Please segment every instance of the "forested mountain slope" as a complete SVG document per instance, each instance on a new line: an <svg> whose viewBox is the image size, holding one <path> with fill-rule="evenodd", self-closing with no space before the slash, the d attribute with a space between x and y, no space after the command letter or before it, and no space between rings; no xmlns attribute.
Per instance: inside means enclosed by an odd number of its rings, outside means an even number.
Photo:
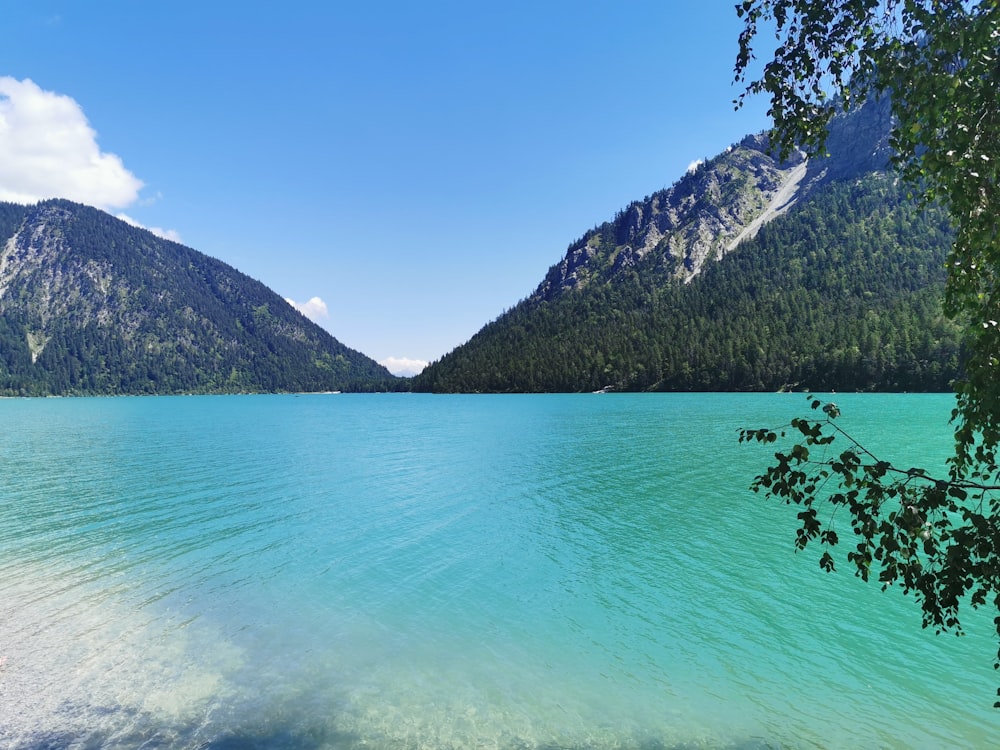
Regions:
<svg viewBox="0 0 1000 750"><path fill-rule="evenodd" d="M425 370L414 382L415 389L443 392L588 391L609 387L621 390L775 390L786 388L857 390L946 390L959 372L959 329L942 315L943 263L952 237L945 214L933 207L921 211L885 169L887 111L878 103L838 122L829 139L830 157L812 162L776 162L762 138L749 138L681 179L675 186L636 203L573 243L531 296L482 329L471 340Z"/></svg>
<svg viewBox="0 0 1000 750"><path fill-rule="evenodd" d="M101 211L64 200L51 200L28 206L0 203L0 395L272 392L387 389L399 382L374 361L348 348L299 313L273 291L222 262L129 225Z"/></svg>

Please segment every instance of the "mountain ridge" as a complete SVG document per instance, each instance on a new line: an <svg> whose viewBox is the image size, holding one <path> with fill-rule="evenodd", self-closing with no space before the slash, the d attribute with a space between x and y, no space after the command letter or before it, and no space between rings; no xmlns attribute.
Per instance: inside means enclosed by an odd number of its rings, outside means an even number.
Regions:
<svg viewBox="0 0 1000 750"><path fill-rule="evenodd" d="M275 292L223 262L119 220L103 211L62 199L51 199L29 206L0 203L0 394L17 395L268 392L388 389L398 382L384 367L344 345L293 308Z"/></svg>
<svg viewBox="0 0 1000 750"><path fill-rule="evenodd" d="M418 376L412 387L428 391L775 390L791 387L848 390L946 390L961 371L958 327L941 313L945 256L952 237L947 216L936 206L919 207L889 171L889 106L884 99L833 119L824 157L806 160L800 153L783 160L771 151L766 135L751 135L689 171L672 186L635 202L573 242L532 293Z"/></svg>

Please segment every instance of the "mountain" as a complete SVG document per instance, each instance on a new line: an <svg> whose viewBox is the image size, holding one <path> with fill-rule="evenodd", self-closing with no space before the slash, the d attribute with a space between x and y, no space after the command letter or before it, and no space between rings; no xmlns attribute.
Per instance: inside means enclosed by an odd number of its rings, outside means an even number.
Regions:
<svg viewBox="0 0 1000 750"><path fill-rule="evenodd" d="M936 207L919 208L888 170L890 108L877 100L858 111L834 118L824 158L806 160L801 154L779 160L763 135L749 136L686 174L671 187L635 202L573 243L531 294L416 378L415 390L485 392L627 390L777 390L785 388L857 390L945 390L960 373L959 328L941 313L945 257L953 236L946 215Z"/></svg>
<svg viewBox="0 0 1000 750"><path fill-rule="evenodd" d="M0 202L0 395L23 395L272 392L388 389L399 383L383 366L347 347L299 313L273 291L222 262L177 243L160 238L98 210L64 200L46 200L30 207Z"/></svg>

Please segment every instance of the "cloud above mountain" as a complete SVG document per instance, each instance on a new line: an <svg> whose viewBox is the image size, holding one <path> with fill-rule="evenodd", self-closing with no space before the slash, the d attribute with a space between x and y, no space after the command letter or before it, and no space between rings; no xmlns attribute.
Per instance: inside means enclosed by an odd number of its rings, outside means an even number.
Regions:
<svg viewBox="0 0 1000 750"><path fill-rule="evenodd" d="M318 323L329 318L329 312L326 304L319 296L314 296L306 302L301 303L297 302L290 298L284 298L289 304L300 312L311 321Z"/></svg>
<svg viewBox="0 0 1000 750"><path fill-rule="evenodd" d="M395 375L402 377L411 377L420 373L429 363L423 360L400 357L388 357L378 362Z"/></svg>
<svg viewBox="0 0 1000 750"><path fill-rule="evenodd" d="M64 198L93 206L108 211L125 207L137 201L143 182L126 168L118 156L101 150L97 141L97 133L90 125L80 105L71 97L44 90L29 79L20 81L6 75L0 78L0 200L21 203L32 203L49 198Z"/></svg>
<svg viewBox="0 0 1000 750"><path fill-rule="evenodd" d="M116 214L117 218L131 225L139 228L146 229L153 234L158 237L180 243L182 239L179 233L175 230L152 226L146 227L125 213L120 212Z"/></svg>

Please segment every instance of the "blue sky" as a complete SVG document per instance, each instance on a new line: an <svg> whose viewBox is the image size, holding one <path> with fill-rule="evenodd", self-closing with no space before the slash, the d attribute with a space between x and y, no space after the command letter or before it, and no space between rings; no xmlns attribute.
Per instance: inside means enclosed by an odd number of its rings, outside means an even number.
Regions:
<svg viewBox="0 0 1000 750"><path fill-rule="evenodd" d="M573 240L635 200L674 183L690 165L767 126L764 100L734 112L732 74L739 28L732 0L613 2L297 2L134 2L7 0L3 8L4 43L0 47L0 199L24 202L59 196L98 206L229 263L302 306L340 341L398 370L402 360L437 360L532 291Z"/></svg>

